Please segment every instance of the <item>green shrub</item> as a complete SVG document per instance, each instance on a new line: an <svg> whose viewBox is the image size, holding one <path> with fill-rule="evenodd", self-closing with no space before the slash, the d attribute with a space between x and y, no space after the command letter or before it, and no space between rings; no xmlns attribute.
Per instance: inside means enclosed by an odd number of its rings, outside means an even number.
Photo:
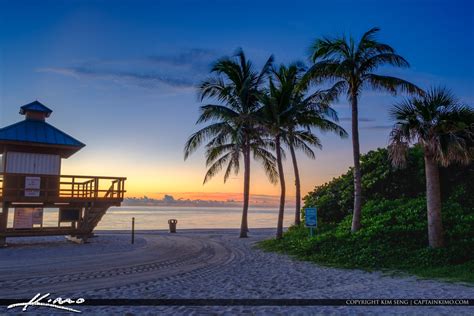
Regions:
<svg viewBox="0 0 474 316"><path fill-rule="evenodd" d="M395 169L390 162L387 149L378 149L361 156L363 202L362 215L362 229L355 233L350 232L352 216L351 212L353 200L353 178L351 170L323 185L317 187L304 198L305 207L318 206L318 223L317 235L309 239L307 227L292 227L281 240L262 241L261 246L267 249L285 252L307 260L340 267L372 269L392 269L410 272L421 276L446 278L474 282L474 211L474 164L467 166L453 165L447 168L440 168L441 189L443 206L442 213L444 232L447 247L440 249L428 248L424 163L423 152L418 146L409 149L406 169Z"/></svg>
<svg viewBox="0 0 474 316"><path fill-rule="evenodd" d="M361 156L362 188L364 203L370 200L410 198L420 197L425 195L424 159L422 149L413 146L408 153L407 166L403 168L394 168L390 162L387 149L378 149ZM353 180L352 169L325 184L318 186L304 197L304 207L317 206L320 221L328 223L338 223L351 213L353 205ZM474 194L469 194L474 191L474 163L469 166L460 166L454 165L447 168L440 168L442 195L442 200L446 201L449 196L457 195L457 199L462 205L474 207Z"/></svg>
<svg viewBox="0 0 474 316"><path fill-rule="evenodd" d="M291 254L303 259L333 266L352 268L377 269L392 269L410 272L425 276L435 276L474 282L474 275L465 271L474 271L474 215L471 207L465 207L458 203L455 196L444 203L442 213L447 247L442 249L428 249L426 210L426 199L422 197L408 199L368 201L362 209L362 229L355 233L350 233L351 215L347 216L336 225L322 224L314 238L308 238L308 229L302 226L289 229L282 240L270 240L262 243L263 248L280 251Z"/></svg>

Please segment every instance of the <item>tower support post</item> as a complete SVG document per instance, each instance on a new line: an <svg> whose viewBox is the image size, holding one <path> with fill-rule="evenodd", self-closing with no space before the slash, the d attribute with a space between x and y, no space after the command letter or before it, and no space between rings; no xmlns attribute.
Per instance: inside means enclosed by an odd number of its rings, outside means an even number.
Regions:
<svg viewBox="0 0 474 316"><path fill-rule="evenodd" d="M0 247L4 247L6 244L6 233L8 222L8 216L9 206L7 202L2 202L1 204L1 208L2 212L0 215Z"/></svg>

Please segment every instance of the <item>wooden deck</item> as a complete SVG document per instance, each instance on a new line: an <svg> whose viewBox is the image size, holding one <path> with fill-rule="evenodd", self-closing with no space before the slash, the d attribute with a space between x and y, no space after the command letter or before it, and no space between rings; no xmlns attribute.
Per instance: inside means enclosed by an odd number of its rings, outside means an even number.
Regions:
<svg viewBox="0 0 474 316"><path fill-rule="evenodd" d="M119 206L124 199L126 177L107 177L72 175L48 175L5 173L0 173L0 202L1 206L0 221L0 246L4 245L7 237L65 235L71 235L86 240L92 233L94 229L111 206ZM58 227L35 227L23 229L16 229L8 226L8 218L9 208L30 207L53 208L75 208L80 210L80 219L70 222L71 226L63 226L58 222ZM38 184L40 188L25 188L30 180Z"/></svg>
<svg viewBox="0 0 474 316"><path fill-rule="evenodd" d="M72 175L59 175L61 176L47 175L15 174L11 173L0 173L0 201L6 202L21 203L41 203L44 205L58 205L67 203L99 202L114 205L120 204L123 200L125 191L125 177L107 177ZM36 195L39 196L26 196L25 183L26 177L41 177L41 186Z"/></svg>

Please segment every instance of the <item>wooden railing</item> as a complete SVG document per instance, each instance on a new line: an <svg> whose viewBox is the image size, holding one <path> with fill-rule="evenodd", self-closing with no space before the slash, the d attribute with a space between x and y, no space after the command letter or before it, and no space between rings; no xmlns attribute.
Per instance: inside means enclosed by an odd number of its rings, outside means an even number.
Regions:
<svg viewBox="0 0 474 316"><path fill-rule="evenodd" d="M44 199L45 201L63 199L103 200L108 199L123 200L125 191L125 177L104 177L92 176L70 175L60 175L58 176L52 175L20 174L16 173L0 173L0 196L5 200L19 199L23 201L30 199ZM39 190L30 190L30 194L26 194L25 183L26 177L39 177L41 185ZM31 191L38 191L32 194Z"/></svg>

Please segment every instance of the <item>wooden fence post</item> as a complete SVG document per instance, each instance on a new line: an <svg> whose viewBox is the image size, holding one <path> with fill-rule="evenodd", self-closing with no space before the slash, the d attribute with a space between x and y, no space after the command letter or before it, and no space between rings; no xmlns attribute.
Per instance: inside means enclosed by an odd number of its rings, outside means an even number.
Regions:
<svg viewBox="0 0 474 316"><path fill-rule="evenodd" d="M132 233L131 244L134 244L134 240L135 228L135 219L136 218L132 217Z"/></svg>

